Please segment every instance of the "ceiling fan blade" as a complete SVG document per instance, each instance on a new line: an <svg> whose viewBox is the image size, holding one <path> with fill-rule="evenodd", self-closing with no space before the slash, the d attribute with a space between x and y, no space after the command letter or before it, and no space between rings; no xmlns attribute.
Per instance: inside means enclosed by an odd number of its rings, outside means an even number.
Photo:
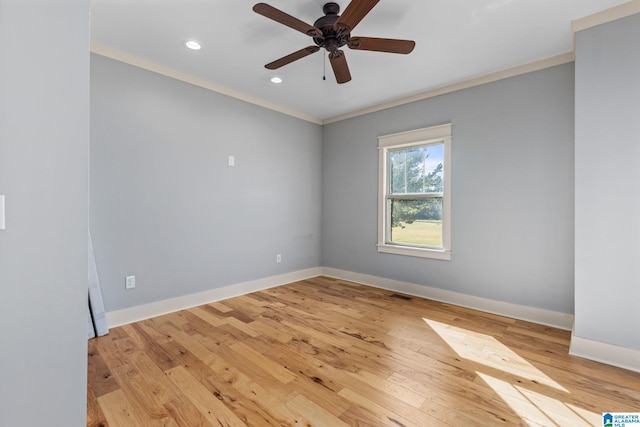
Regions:
<svg viewBox="0 0 640 427"><path fill-rule="evenodd" d="M307 56L320 50L319 46L309 46L285 56L277 60L265 65L265 68L272 70L274 70L302 58Z"/></svg>
<svg viewBox="0 0 640 427"><path fill-rule="evenodd" d="M348 45L349 48L357 50L363 50L385 52L391 53L406 54L411 53L415 46L415 42L411 40L390 39L382 38L358 37L349 38Z"/></svg>
<svg viewBox="0 0 640 427"><path fill-rule="evenodd" d="M318 36L322 38L322 31L288 14L265 3L258 3L253 6L253 11L284 25L308 35L314 37Z"/></svg>
<svg viewBox="0 0 640 427"><path fill-rule="evenodd" d="M344 52L342 50L338 50L329 54L329 58L336 78L337 83L341 84L350 81L351 77Z"/></svg>
<svg viewBox="0 0 640 427"><path fill-rule="evenodd" d="M339 31L346 32L352 31L355 27L371 10L380 0L352 0L342 14L334 24L334 28Z"/></svg>

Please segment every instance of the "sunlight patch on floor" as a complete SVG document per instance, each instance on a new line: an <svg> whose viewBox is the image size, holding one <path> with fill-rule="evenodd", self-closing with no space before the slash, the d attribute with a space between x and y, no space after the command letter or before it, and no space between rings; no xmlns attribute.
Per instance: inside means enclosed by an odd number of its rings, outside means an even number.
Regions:
<svg viewBox="0 0 640 427"><path fill-rule="evenodd" d="M600 415L584 410L573 407L559 400L527 389L523 387L513 385L507 382L482 373L477 372L480 378L493 389L504 402L527 424L533 426L586 426L596 426L600 420Z"/></svg>
<svg viewBox="0 0 640 427"><path fill-rule="evenodd" d="M425 318L422 319L457 353L464 358L497 370L514 375L520 378L542 384L567 393L567 390L513 351L493 337L485 334L475 332Z"/></svg>
<svg viewBox="0 0 640 427"><path fill-rule="evenodd" d="M429 319L423 319L460 357L486 367L486 371L480 367L476 373L480 379L494 390L497 396L513 410L528 426L597 426L601 421L601 415L562 401L556 396L570 393L566 389L492 336L461 328ZM545 394L529 389L526 384L538 390L548 387L550 392Z"/></svg>

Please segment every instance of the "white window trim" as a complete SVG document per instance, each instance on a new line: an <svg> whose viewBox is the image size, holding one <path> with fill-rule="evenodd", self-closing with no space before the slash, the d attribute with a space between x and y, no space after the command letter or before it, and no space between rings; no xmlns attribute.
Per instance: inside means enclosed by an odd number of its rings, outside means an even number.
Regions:
<svg viewBox="0 0 640 427"><path fill-rule="evenodd" d="M378 137L379 165L378 204L378 252L445 260L451 260L451 140L452 126L451 123ZM387 243L387 217L386 203L388 188L388 178L387 157L389 149L395 149L417 145L422 145L441 141L444 145L443 200L443 249L435 249Z"/></svg>

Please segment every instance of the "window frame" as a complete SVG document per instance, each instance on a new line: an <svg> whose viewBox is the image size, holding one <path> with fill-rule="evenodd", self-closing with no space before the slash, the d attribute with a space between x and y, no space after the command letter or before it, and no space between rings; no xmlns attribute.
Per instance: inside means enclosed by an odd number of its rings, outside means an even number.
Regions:
<svg viewBox="0 0 640 427"><path fill-rule="evenodd" d="M378 241L377 246L378 252L444 260L451 260L451 159L452 123L430 127L382 136L378 137L379 167L378 194ZM389 151L438 143L442 143L444 150L442 206L442 233L443 245L442 249L399 243L390 242L390 213L388 209L391 191L390 187L388 157ZM425 198L434 196L426 194L419 197ZM395 196L399 199L406 196Z"/></svg>

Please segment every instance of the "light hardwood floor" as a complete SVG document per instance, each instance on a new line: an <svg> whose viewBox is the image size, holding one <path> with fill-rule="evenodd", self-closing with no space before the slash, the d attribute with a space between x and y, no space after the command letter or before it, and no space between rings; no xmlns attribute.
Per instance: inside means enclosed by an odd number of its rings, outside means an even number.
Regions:
<svg viewBox="0 0 640 427"><path fill-rule="evenodd" d="M567 355L570 332L325 277L318 277L112 329L109 335L89 341L87 426L355 426L481 426L510 425L559 426L602 425L602 411L640 412L640 374Z"/></svg>

